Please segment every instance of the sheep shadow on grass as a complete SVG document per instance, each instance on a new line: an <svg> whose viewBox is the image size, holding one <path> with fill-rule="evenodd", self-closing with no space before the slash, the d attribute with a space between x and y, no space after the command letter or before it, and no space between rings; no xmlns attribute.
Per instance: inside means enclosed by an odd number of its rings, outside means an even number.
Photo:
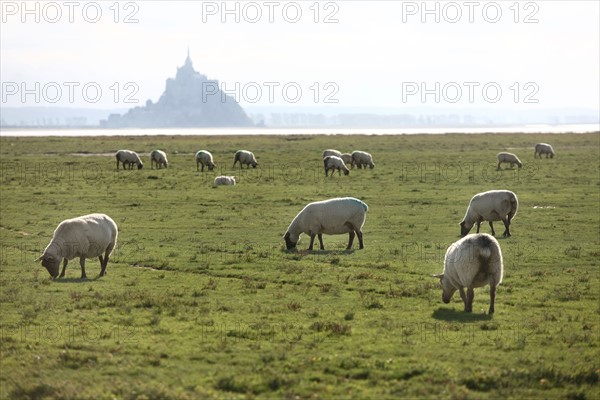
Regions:
<svg viewBox="0 0 600 400"><path fill-rule="evenodd" d="M93 276L95 277L79 278L71 277L65 278L67 277L53 279L52 282L57 283L81 283L88 282L99 281L104 277L97 276Z"/></svg>
<svg viewBox="0 0 600 400"><path fill-rule="evenodd" d="M485 321L493 319L493 314L481 313L468 313L461 310L440 307L431 314L434 319L445 321L462 322Z"/></svg>

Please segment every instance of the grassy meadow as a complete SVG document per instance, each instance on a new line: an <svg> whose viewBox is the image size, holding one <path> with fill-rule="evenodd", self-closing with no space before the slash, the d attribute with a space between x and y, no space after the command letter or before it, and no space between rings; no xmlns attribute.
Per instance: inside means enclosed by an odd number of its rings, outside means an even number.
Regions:
<svg viewBox="0 0 600 400"><path fill-rule="evenodd" d="M596 399L600 397L600 212L600 133L588 134L514 134L378 136L293 136L21 138L0 137L0 399L100 399L345 398L378 399L402 397L468 399L505 398L551 398ZM442 303L439 282L430 275L442 272L445 249L460 237L459 223L473 194L494 188L515 191L521 204L511 227L512 238L499 238L505 265L504 281L497 289L496 314L488 316L489 288L476 289L472 314L465 314L458 292L449 305ZM81 280L78 260L70 261L65 278L54 280L36 260L62 220L93 212L108 213L119 226L119 238L105 277L97 278L100 268L97 260L86 261L87 280ZM357 196L369 205L364 231L365 250L345 251L348 235L324 236L325 251L307 252L308 238L303 236L296 252L286 252L282 236L294 216L309 202L343 196ZM349 176L324 177L321 154L326 147L348 152L358 149L373 153L376 169L351 171ZM114 151L125 148L143 153L144 169L116 172ZM233 153L240 148L254 151L261 168L232 171ZM202 148L212 152L218 169L212 172L197 173L193 154ZM515 152L525 164L522 168L495 170L498 151ZM155 148L168 152L170 168L152 171L147 153ZM555 159L534 159L533 145L539 141L554 145ZM237 175L237 186L212 188L215 175ZM491 232L485 222L481 232ZM504 232L501 221L495 231Z"/></svg>

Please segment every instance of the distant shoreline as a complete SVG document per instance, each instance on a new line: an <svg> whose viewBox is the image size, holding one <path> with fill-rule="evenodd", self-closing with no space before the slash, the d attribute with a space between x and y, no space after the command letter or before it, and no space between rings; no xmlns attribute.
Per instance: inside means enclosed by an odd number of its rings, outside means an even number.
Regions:
<svg viewBox="0 0 600 400"><path fill-rule="evenodd" d="M574 125L539 125L475 127L395 128L376 129L370 128L243 128L185 128L135 129L131 128L125 129L113 129L93 128L79 129L57 128L53 129L43 128L29 128L25 129L13 128L0 128L0 137L81 137L104 136L205 136L238 135L242 136L251 135L354 135L410 135L433 134L441 135L446 134L501 134L506 133L537 134L545 134L594 133L600 131L600 124L576 124Z"/></svg>

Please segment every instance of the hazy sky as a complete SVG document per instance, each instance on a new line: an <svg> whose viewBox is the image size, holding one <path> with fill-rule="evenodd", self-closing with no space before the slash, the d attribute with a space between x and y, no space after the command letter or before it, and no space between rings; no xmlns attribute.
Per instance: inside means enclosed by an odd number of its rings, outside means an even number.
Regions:
<svg viewBox="0 0 600 400"><path fill-rule="evenodd" d="M2 106L72 106L95 108L127 108L150 100L157 101L163 91L166 78L175 76L176 68L184 63L188 46L196 70L222 83L224 88L236 94L242 105L378 107L436 106L453 107L569 108L576 107L599 108L600 9L598 1L504 1L410 2L308 1L206 2L116 1L28 2L25 10L21 1L2 1L1 54Z"/></svg>

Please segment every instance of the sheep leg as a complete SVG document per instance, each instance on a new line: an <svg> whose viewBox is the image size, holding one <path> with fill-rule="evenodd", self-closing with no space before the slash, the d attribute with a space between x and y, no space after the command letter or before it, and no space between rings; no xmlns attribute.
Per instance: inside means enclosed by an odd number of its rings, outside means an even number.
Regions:
<svg viewBox="0 0 600 400"><path fill-rule="evenodd" d="M467 290L467 305L465 308L465 312L472 312L472 308L474 297L474 292L473 288L469 287Z"/></svg>
<svg viewBox="0 0 600 400"><path fill-rule="evenodd" d="M491 232L492 236L495 236L495 231L493 227L493 222L491 221L489 221L490 229L491 227Z"/></svg>
<svg viewBox="0 0 600 400"><path fill-rule="evenodd" d="M499 172L501 169L501 162L498 162L497 169Z"/></svg>
<svg viewBox="0 0 600 400"><path fill-rule="evenodd" d="M476 223L477 227L477 229L476 233L479 233L480 231L480 227L481 221L477 221Z"/></svg>
<svg viewBox="0 0 600 400"><path fill-rule="evenodd" d="M100 276L104 276L106 273L106 268L108 261L108 255L107 252L102 260L102 258L100 255L99 257L101 264L101 269Z"/></svg>
<svg viewBox="0 0 600 400"><path fill-rule="evenodd" d="M118 159L117 160L117 171L119 171L119 168L120 164L119 166L120 163Z"/></svg>
<svg viewBox="0 0 600 400"><path fill-rule="evenodd" d="M314 241L316 234L310 232L310 241L308 249L310 251L314 250L313 249Z"/></svg>
<svg viewBox="0 0 600 400"><path fill-rule="evenodd" d="M354 231L353 230L349 232L349 241L347 246L347 250L350 250L352 247L355 236L356 236Z"/></svg>
<svg viewBox="0 0 600 400"><path fill-rule="evenodd" d="M493 314L495 310L494 311L495 296L496 286L493 278L490 277L490 305L489 307L488 314Z"/></svg>
<svg viewBox="0 0 600 400"><path fill-rule="evenodd" d="M61 273L59 277L61 278L65 276L66 266L67 268L68 260L65 258L64 257L63 266Z"/></svg>
<svg viewBox="0 0 600 400"><path fill-rule="evenodd" d="M504 237L508 237L512 236L510 234L509 228L510 224L510 214L507 218L502 220L504 224L505 228L505 230L503 234Z"/></svg>
<svg viewBox="0 0 600 400"><path fill-rule="evenodd" d="M85 257L81 256L83 257L80 257L80 264L82 273L81 278L82 279L86 279L85 266Z"/></svg>
<svg viewBox="0 0 600 400"><path fill-rule="evenodd" d="M359 249L364 249L363 236L363 234L361 230L357 231L357 235L359 240Z"/></svg>
<svg viewBox="0 0 600 400"><path fill-rule="evenodd" d="M468 302L468 300L465 293L463 288L461 287L458 288L460 296L463 301L464 305L464 311L467 312Z"/></svg>
<svg viewBox="0 0 600 400"><path fill-rule="evenodd" d="M322 234L318 234L317 236L320 244L320 250L324 250L324 246L323 241Z"/></svg>

